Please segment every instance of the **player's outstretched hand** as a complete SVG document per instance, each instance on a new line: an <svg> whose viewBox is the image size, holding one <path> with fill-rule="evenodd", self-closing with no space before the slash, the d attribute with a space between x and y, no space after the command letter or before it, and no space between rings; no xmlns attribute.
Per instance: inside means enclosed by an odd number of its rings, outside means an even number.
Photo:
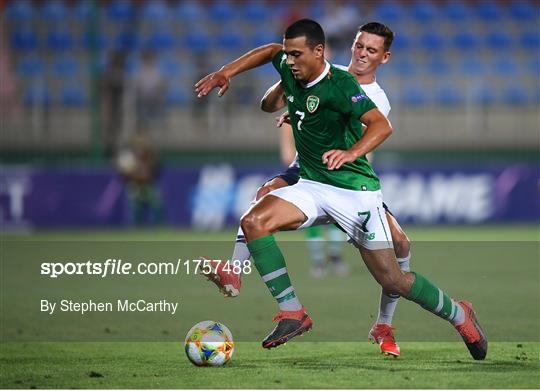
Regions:
<svg viewBox="0 0 540 391"><path fill-rule="evenodd" d="M281 127L284 123L286 123L290 125L290 118L289 113L290 112L286 111L283 113L278 117L276 117L276 125L277 127Z"/></svg>
<svg viewBox="0 0 540 391"><path fill-rule="evenodd" d="M352 162L356 160L357 156L353 152L342 150L331 150L324 153L322 157L322 162L327 165L328 170L332 170L339 169L343 164Z"/></svg>
<svg viewBox="0 0 540 391"><path fill-rule="evenodd" d="M219 87L218 96L222 97L229 87L230 80L224 73L223 71L218 71L210 74L206 76L199 81L195 85L195 92L197 93L197 97L200 98L205 96L211 91L215 88Z"/></svg>

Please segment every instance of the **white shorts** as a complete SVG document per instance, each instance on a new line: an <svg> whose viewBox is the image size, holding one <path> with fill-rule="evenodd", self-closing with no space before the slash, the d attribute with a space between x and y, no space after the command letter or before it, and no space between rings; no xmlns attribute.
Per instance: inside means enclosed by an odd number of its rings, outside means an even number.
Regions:
<svg viewBox="0 0 540 391"><path fill-rule="evenodd" d="M361 246L370 250L393 248L392 240L385 212L382 203L382 191L359 191L340 188L310 180L300 179L297 184L280 188L269 193L285 200L295 205L307 216L307 221L299 228L304 228L316 225L336 223L347 233L352 244L357 247Z"/></svg>

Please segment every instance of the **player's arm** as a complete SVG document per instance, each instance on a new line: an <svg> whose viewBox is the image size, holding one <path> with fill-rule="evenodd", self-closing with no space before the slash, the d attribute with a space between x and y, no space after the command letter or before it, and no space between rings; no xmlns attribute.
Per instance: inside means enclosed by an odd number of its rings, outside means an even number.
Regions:
<svg viewBox="0 0 540 391"><path fill-rule="evenodd" d="M282 163L285 165L289 165L295 158L296 152L292 130L292 128L287 121L288 117L288 112L286 112L276 119L277 123L277 126L281 128L280 147L280 152ZM271 86L265 93L261 101L261 109L266 112L274 112L285 107L286 103L281 81L279 81Z"/></svg>
<svg viewBox="0 0 540 391"><path fill-rule="evenodd" d="M281 81L279 81L271 86L265 93L261 101L260 107L264 112L272 113L285 107L286 103L284 93L284 89L282 88Z"/></svg>
<svg viewBox="0 0 540 391"><path fill-rule="evenodd" d="M359 120L366 125L366 127L360 140L352 146L349 150L355 153L356 157L363 156L373 151L388 138L392 134L393 130L391 123L389 121L379 109L372 109L364 114Z"/></svg>
<svg viewBox="0 0 540 391"><path fill-rule="evenodd" d="M343 164L355 161L359 157L363 156L377 148L380 144L390 136L393 130L391 124L379 109L375 108L366 112L360 117L360 121L366 125L362 136L359 141L354 144L347 150L331 150L324 153L322 159L324 164L326 164L329 170L339 169Z"/></svg>
<svg viewBox="0 0 540 391"><path fill-rule="evenodd" d="M290 124L282 124L281 128L280 147L280 152L281 160L283 164L288 166L294 161L296 156L296 152L294 138L292 128Z"/></svg>
<svg viewBox="0 0 540 391"><path fill-rule="evenodd" d="M282 45L272 43L254 49L246 53L237 59L225 65L218 71L211 73L203 78L195 84L195 91L199 98L206 96L211 91L215 88L219 87L218 96L222 96L227 90L229 86L231 78L238 74L248 70L265 64L271 61L276 54L282 49Z"/></svg>

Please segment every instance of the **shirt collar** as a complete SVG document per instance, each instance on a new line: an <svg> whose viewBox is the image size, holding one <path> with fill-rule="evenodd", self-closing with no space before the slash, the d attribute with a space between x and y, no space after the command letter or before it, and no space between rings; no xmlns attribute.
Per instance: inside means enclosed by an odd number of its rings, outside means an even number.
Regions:
<svg viewBox="0 0 540 391"><path fill-rule="evenodd" d="M302 84L303 88L309 88L315 85L323 79L328 73L330 69L330 64L329 62L325 60L325 67L322 73L314 80L306 84Z"/></svg>

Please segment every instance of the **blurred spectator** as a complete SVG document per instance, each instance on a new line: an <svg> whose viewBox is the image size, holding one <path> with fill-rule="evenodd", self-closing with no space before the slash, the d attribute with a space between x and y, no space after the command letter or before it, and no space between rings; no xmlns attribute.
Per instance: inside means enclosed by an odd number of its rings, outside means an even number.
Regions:
<svg viewBox="0 0 540 391"><path fill-rule="evenodd" d="M500 114L499 106L507 105L516 118L523 136L536 141L539 95L539 18L537 0L494 1L448 0L371 1L345 0L228 0L221 5L221 0L0 0L0 114L2 118L2 148L17 147L21 135L31 134L42 143L38 148L91 148L93 111L84 109L92 100L94 88L99 88L101 110L100 125L106 156L115 156L119 145L133 133L161 129L159 143L170 149L198 147L206 143L205 129L213 129L216 123L227 129L232 120L239 125L222 144L247 149L253 141L245 133L264 143L268 140L264 128L251 129L263 114L246 110L277 76L271 64L244 75L238 79L222 105L215 105L216 100L199 100L192 92L193 84L219 64L232 59L245 46L257 46L271 42L281 42L283 29L300 18L309 17L323 24L327 38L327 56L334 64L348 63L351 43L339 40L352 34L346 32L369 19L391 23L397 33L392 49L398 58L393 67L384 70L384 79L397 94L396 105L417 108L429 102L428 115L437 123L442 102L433 98L437 93L444 100L445 86L455 83L470 98L457 106L466 114L466 138L455 142L479 144L478 134L490 134L489 145L500 145L507 136L505 123L491 118ZM427 119L409 131L423 142L440 143ZM92 73L94 52L107 54L106 63L100 65L100 84L95 86ZM515 75L523 85L523 95L504 87L507 74ZM69 120L74 122L68 139L55 128ZM148 66L141 67L141 49L149 49L156 54L156 62L149 53ZM397 110L397 121L408 127L408 110ZM496 61L500 46L511 52L511 59ZM396 149L409 148L410 139L395 137ZM186 134L193 133L194 140L180 137L177 131L180 123ZM522 105L527 114L517 116L516 103ZM449 121L440 121L449 125L455 117L444 111ZM512 137L510 141L524 146L519 137ZM225 17L225 22L216 24L212 19ZM432 58L433 48L437 48L437 58ZM90 23L94 16L99 19L95 25ZM66 119L64 108L70 108Z"/></svg>
<svg viewBox="0 0 540 391"><path fill-rule="evenodd" d="M20 114L20 107L18 104L16 93L16 85L15 76L11 67L11 60L12 60L10 48L6 41L6 32L5 23L0 23L0 116L3 118L8 118Z"/></svg>
<svg viewBox="0 0 540 391"><path fill-rule="evenodd" d="M103 135L105 155L109 157L115 155L117 151L119 139L123 124L123 101L125 89L125 54L119 50L111 53L107 66L102 76L101 85L101 89L104 119L104 133Z"/></svg>
<svg viewBox="0 0 540 391"><path fill-rule="evenodd" d="M122 176L127 186L130 209L130 220L137 225L146 224L159 224L162 220L162 210L160 193L156 184L159 176L159 168L157 158L150 139L147 135L137 134L131 141L128 146L120 150L117 156L116 162L116 166L119 172Z"/></svg>
<svg viewBox="0 0 540 391"><path fill-rule="evenodd" d="M306 9L309 9L307 1L297 1L293 2L287 4L287 6L284 10L282 17L282 25L278 31L284 31L286 28L288 26L297 20L308 17Z"/></svg>
<svg viewBox="0 0 540 391"><path fill-rule="evenodd" d="M137 132L148 132L152 125L157 120L163 119L164 113L167 83L163 74L157 65L155 56L153 52L146 50L141 53L141 65L134 77L135 92L136 96L137 124Z"/></svg>
<svg viewBox="0 0 540 391"><path fill-rule="evenodd" d="M334 1L330 7L328 7L328 12L321 21L321 25L323 26L325 32L328 45L338 51L346 47L350 48L350 39L347 38L354 35L358 27L361 23L362 18L360 17L358 4L340 0L341 1Z"/></svg>

